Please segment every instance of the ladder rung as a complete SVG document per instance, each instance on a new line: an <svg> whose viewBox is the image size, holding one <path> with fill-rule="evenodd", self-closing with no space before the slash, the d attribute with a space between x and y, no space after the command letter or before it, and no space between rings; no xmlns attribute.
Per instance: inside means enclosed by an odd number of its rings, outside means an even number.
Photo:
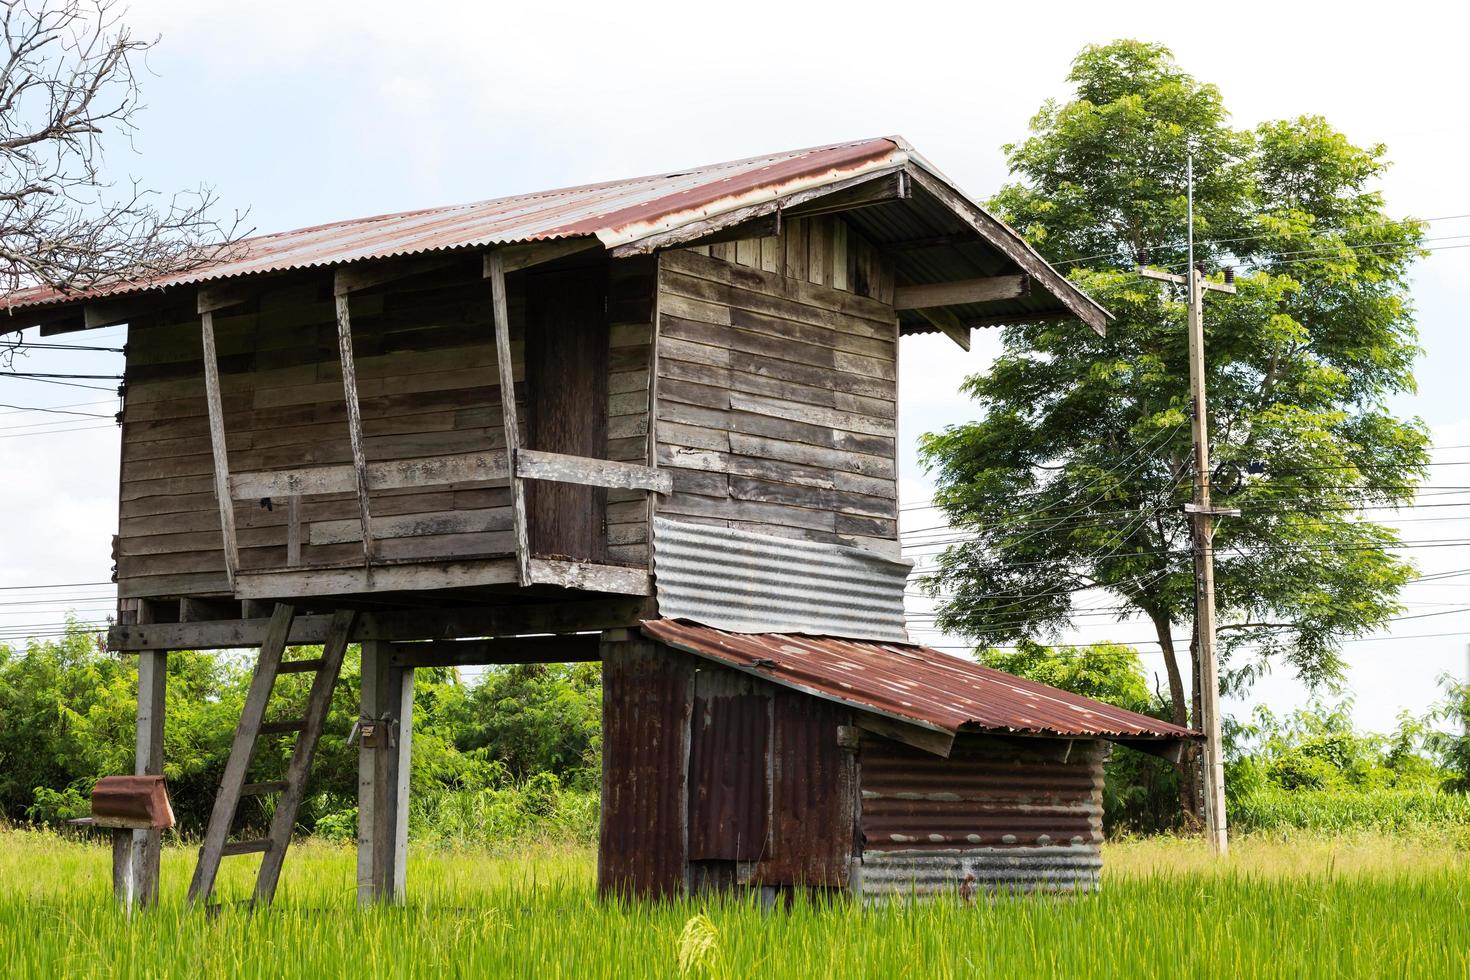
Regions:
<svg viewBox="0 0 1470 980"><path fill-rule="evenodd" d="M262 724L259 729L259 734L276 734L292 732L301 732L305 724L304 718L284 721L268 722Z"/></svg>
<svg viewBox="0 0 1470 980"><path fill-rule="evenodd" d="M245 784L242 788L242 796L255 796L284 791L288 788L288 782L283 781L269 781Z"/></svg>
<svg viewBox="0 0 1470 980"><path fill-rule="evenodd" d="M285 661L281 662L277 669L277 674L309 672L319 671L323 664L323 660L319 658Z"/></svg>
<svg viewBox="0 0 1470 980"><path fill-rule="evenodd" d="M268 838L256 840L231 842L226 843L221 851L221 856L241 855L255 853L262 853L270 850L272 843Z"/></svg>

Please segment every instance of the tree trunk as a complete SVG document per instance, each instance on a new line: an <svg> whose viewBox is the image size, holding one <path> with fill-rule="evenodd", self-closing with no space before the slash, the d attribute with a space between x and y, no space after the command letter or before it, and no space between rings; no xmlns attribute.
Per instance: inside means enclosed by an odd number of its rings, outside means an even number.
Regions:
<svg viewBox="0 0 1470 980"><path fill-rule="evenodd" d="M1172 636L1172 624L1166 615L1148 613L1155 627L1157 639L1164 657L1169 686L1169 695L1171 703L1171 722L1182 727L1189 727L1189 706ZM1197 762L1194 746L1190 744L1186 746L1176 767L1179 777L1179 802L1186 826L1193 827L1198 825L1197 809L1195 802L1198 797L1196 786Z"/></svg>

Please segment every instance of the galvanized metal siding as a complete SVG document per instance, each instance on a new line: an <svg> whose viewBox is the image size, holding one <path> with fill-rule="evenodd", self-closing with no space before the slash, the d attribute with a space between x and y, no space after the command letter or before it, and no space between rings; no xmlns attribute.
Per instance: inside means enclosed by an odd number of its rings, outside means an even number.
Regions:
<svg viewBox="0 0 1470 980"><path fill-rule="evenodd" d="M650 642L609 636L603 640L603 771L599 871L599 893L657 897L682 894L687 886L687 773L695 661Z"/></svg>
<svg viewBox="0 0 1470 980"><path fill-rule="evenodd" d="M654 563L660 614L667 619L685 619L737 633L801 633L906 643L903 596L910 563L886 559L856 548L770 536L734 529L654 518Z"/></svg>
<svg viewBox="0 0 1470 980"><path fill-rule="evenodd" d="M1035 748L993 736L961 736L948 760L888 740L865 737L861 750L861 813L862 855L860 891L865 895L1009 890L1075 891L1096 889L1101 866L1103 742L1091 741L1036 740Z"/></svg>

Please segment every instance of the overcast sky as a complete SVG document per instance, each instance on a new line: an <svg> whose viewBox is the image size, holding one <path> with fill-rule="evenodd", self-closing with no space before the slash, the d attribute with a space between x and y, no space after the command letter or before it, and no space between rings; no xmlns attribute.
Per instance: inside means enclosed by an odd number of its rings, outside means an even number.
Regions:
<svg viewBox="0 0 1470 980"><path fill-rule="evenodd" d="M557 4L322 2L203 3L136 2L128 18L138 35L162 35L144 78L145 111L132 151L118 143L109 158L113 172L170 190L209 183L260 232L660 171L772 151L899 132L972 195L986 198L1006 177L1002 144L1018 139L1043 99L1068 95L1063 76L1082 45L1125 37L1162 41L1196 77L1219 84L1239 126L1302 113L1320 113L1358 142L1386 141L1395 165L1384 186L1393 213L1431 218L1435 252L1414 274L1425 356L1419 367L1420 392L1397 407L1433 425L1440 463L1470 462L1470 414L1464 395L1468 344L1462 326L1470 277L1470 194L1463 177L1470 137L1462 112L1464 13L1451 5L1127 4L968 5L923 3ZM0 409L0 636L49 631L67 607L104 617L112 605L106 582L116 521L117 431L103 419ZM1451 614L1397 623L1393 634L1347 647L1359 723L1385 729L1402 708L1421 713L1437 696L1436 674L1466 672L1470 617ZM979 334L968 356L938 336L907 339L901 356L903 504L922 504L929 490L912 452L917 434L971 417L956 385L994 355L994 337ZM104 391L0 378L0 404L102 414L116 411ZM1470 538L1470 520L1440 520L1463 511L1443 506L1409 512L1409 541L1439 543ZM1449 612L1470 601L1470 577L1409 588L1409 614ZM23 370L115 374L122 364L118 355L37 352ZM1254 689L1251 699L1284 711L1303 700L1301 686L1280 672ZM1470 567L1470 548L1443 546L1411 551L1425 572ZM1092 621L1074 639L1144 640L1144 626ZM1470 486L1470 468L1436 466L1436 483ZM124 328L62 339L120 347ZM908 511L905 527L931 526L933 513ZM1142 644L1151 672L1160 660Z"/></svg>

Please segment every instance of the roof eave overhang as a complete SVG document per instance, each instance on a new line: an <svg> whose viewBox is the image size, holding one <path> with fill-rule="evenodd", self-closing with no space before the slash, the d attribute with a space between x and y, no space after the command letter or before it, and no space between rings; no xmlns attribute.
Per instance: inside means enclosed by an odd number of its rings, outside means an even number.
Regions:
<svg viewBox="0 0 1470 980"><path fill-rule="evenodd" d="M694 644L690 644L644 629L645 635L657 642L725 668L731 669L810 696L820 698L895 724L900 727L887 731L875 731L944 758L949 757L955 738L961 734L978 734L1010 737L1073 740L1106 740L1177 762L1187 741L1198 741L1203 736L1193 732L1183 735L1155 733L1089 732L1085 733L984 727L966 723L952 728L913 716L881 709L873 705L846 698L781 675L769 669L716 656Z"/></svg>
<svg viewBox="0 0 1470 980"><path fill-rule="evenodd" d="M613 257L627 257L679 246L842 191L901 172L948 209L983 240L1002 253L1061 303L1067 311L1104 337L1111 314L1095 300L1051 266L1019 233L971 199L911 148L901 145L899 151L860 166L808 177L721 200L648 224L597 234Z"/></svg>

